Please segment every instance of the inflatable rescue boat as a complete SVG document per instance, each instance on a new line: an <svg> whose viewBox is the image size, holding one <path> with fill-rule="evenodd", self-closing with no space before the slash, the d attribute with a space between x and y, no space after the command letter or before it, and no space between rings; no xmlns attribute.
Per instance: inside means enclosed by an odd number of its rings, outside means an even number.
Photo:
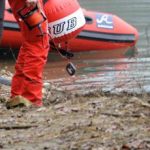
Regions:
<svg viewBox="0 0 150 150"><path fill-rule="evenodd" d="M117 16L115 15L101 12L97 12L84 10L85 20L86 18L86 24L82 31L79 34L75 39L71 39L69 42L69 46L72 51L78 51L107 50L112 50L126 48L130 47L135 46L136 43L138 39L138 33L137 29L132 26Z"/></svg>
<svg viewBox="0 0 150 150"><path fill-rule="evenodd" d="M136 28L129 24L128 23L117 16L116 15L102 12L89 11L84 9L82 9L86 23L80 19L80 15L82 19L82 17L79 11L75 11L78 16L78 17L75 16L73 21L76 23L76 18L80 20L81 24L79 22L78 28L78 32L72 36L75 36L71 38L67 37L67 41L60 40L56 41L56 46L59 42L59 48L61 45L61 48L66 48L66 42L67 44L67 50L71 51L72 52L82 52L95 51L106 52L106 55L111 53L122 57L128 50L129 49L131 50L135 46L138 39L138 32ZM13 16L12 12L8 3L6 3L5 9L4 24L4 28L2 40L1 45L1 49L9 49L7 48L15 49L19 49L20 46L22 42L22 36L21 36L19 27L14 17ZM54 23L58 23L58 21L56 20L49 20L54 22L50 24L55 25ZM60 16L65 18L69 18L66 16ZM71 16L75 13L72 12L70 16ZM56 28L60 30L60 26ZM60 21L64 18L59 18ZM74 29L70 31L74 32ZM72 20L70 22L72 23ZM72 24L70 26L71 27Z"/></svg>

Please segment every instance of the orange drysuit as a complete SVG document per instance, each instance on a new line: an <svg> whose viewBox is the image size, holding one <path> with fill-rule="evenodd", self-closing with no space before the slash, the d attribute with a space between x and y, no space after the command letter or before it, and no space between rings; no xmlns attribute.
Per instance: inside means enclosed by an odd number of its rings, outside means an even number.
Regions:
<svg viewBox="0 0 150 150"><path fill-rule="evenodd" d="M42 106L42 76L43 68L46 62L49 49L48 25L47 20L42 23L41 26L43 33L47 33L40 37L41 33L40 31L37 27L33 28L35 29L29 30L26 24L20 18L17 12L19 10L24 6L25 6L25 0L9 0L10 5L12 9L14 15L20 27L23 38L24 39L21 47L19 53L16 63L15 68L15 73L12 80L11 93L11 97L15 96L20 95L26 98L32 102L34 104L38 106ZM40 6L43 7L43 5L42 0L39 0Z"/></svg>

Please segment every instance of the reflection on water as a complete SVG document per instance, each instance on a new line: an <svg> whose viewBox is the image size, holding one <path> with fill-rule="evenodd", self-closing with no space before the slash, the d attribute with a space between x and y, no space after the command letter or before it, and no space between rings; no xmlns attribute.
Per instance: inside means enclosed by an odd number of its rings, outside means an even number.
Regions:
<svg viewBox="0 0 150 150"><path fill-rule="evenodd" d="M59 80L56 79L50 80L57 84L62 88L66 90L70 90L86 92L90 90L100 89L100 90L109 92L114 93L123 92L127 92L131 93L132 92L137 93L150 92L150 86L149 88L150 78L150 58L134 58L130 59L123 59L95 60L85 60L86 65L88 66L84 67L79 67L78 69L77 76L75 77L67 77L59 79Z"/></svg>

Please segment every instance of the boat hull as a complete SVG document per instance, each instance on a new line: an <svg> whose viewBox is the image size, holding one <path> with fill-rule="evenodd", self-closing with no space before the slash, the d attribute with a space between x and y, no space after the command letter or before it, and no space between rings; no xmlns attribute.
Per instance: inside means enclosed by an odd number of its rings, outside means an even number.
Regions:
<svg viewBox="0 0 150 150"><path fill-rule="evenodd" d="M120 18L115 15L101 12L87 11L83 9L84 14L86 19L86 24L83 29L78 36L70 40L69 40L67 45L69 50L73 52L84 52L95 51L99 51L103 54L102 56L107 58L108 54L113 58L114 57L124 57L127 52L133 48L135 52L134 48L138 39L138 31L132 26ZM9 49L7 48L15 49L19 49L21 45L22 41L22 38L19 27L12 13L8 4L6 4L4 23L4 29L3 36L1 44L1 49ZM61 43L62 48L66 48L66 44L65 43Z"/></svg>
<svg viewBox="0 0 150 150"><path fill-rule="evenodd" d="M77 51L75 52L82 51L94 51L113 50L127 48L135 46L139 36L138 33L137 29L126 22L117 16L116 15L100 12L88 11L84 10L84 14L87 22L84 28L77 37L69 41L69 48L73 51Z"/></svg>

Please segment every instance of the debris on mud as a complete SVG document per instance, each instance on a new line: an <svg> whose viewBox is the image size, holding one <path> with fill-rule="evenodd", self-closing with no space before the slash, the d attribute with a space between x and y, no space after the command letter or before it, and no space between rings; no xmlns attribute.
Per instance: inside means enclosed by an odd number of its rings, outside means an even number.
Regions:
<svg viewBox="0 0 150 150"><path fill-rule="evenodd" d="M115 94L103 93L99 90L93 91L85 94L66 91L57 85L51 83L46 85L43 91L44 95L44 107L40 108L18 108L7 110L5 104L10 93L10 87L2 85L0 87L0 149L26 149L31 150L35 149L40 150L70 150L119 150L146 150L150 149L150 98L148 94L138 95L134 95L125 93Z"/></svg>

